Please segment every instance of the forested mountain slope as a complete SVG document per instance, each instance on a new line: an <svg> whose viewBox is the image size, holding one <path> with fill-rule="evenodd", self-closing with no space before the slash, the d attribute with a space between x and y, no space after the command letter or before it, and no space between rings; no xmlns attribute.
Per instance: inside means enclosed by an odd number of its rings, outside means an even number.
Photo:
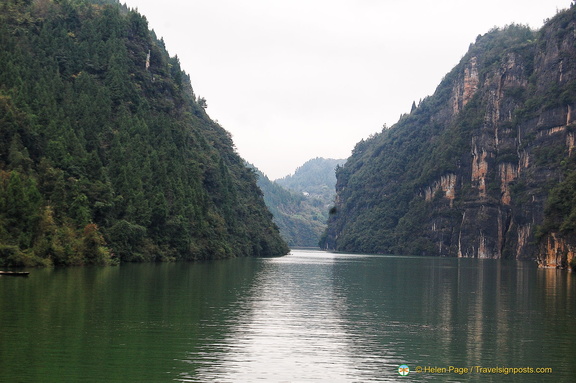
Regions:
<svg viewBox="0 0 576 383"><path fill-rule="evenodd" d="M337 197L322 246L344 251L491 258L535 259L543 266L565 267L574 258L576 221L576 8L556 14L539 32L515 24L480 36L459 63L442 81L432 96L426 98L408 115L404 115L393 127L357 144L351 157L337 172Z"/></svg>
<svg viewBox="0 0 576 383"><path fill-rule="evenodd" d="M281 234L291 247L318 247L321 238L326 229L328 217L328 211L334 200L336 178L335 174L337 166L343 164L345 160L315 158L308 161L301 166L292 174L274 181L269 180L264 174L260 173L258 183L263 192L266 204L274 216L274 222L278 225Z"/></svg>
<svg viewBox="0 0 576 383"><path fill-rule="evenodd" d="M162 41L155 38L143 16L112 1L46 0L0 0L0 264L9 265L55 264L60 265L177 259L208 259L239 256L268 256L285 254L287 249L265 205L254 174L236 153L229 133L207 116L205 100L194 95L188 76L180 68L178 58L169 56Z"/></svg>
<svg viewBox="0 0 576 383"><path fill-rule="evenodd" d="M322 235L326 229L326 224L328 217L326 203L315 195L305 195L304 193L287 188L281 185L276 181L271 181L262 173L257 171L259 177L258 184L263 193L264 199L267 206L273 215L274 221L278 227L281 235L290 247L318 247L319 242Z"/></svg>
<svg viewBox="0 0 576 383"><path fill-rule="evenodd" d="M287 188L319 199L328 204L332 204L335 196L336 172L336 168L344 164L346 160L340 159L330 159L318 157L307 161L292 174L276 180L275 182Z"/></svg>

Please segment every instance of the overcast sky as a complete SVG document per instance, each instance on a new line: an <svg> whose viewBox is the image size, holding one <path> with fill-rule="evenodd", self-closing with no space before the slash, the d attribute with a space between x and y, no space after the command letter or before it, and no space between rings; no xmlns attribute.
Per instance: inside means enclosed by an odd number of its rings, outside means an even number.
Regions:
<svg viewBox="0 0 576 383"><path fill-rule="evenodd" d="M459 61L479 34L512 23L526 24L538 30L545 19L570 6L569 0L311 0L121 0L144 15L159 38L163 38L171 56L178 55L182 68L190 75L195 94L207 99L209 115L231 133L239 154L273 179L288 175L310 158L347 158L357 142L382 129L383 124L393 125L403 113L409 112L412 103L432 94L441 80Z"/></svg>

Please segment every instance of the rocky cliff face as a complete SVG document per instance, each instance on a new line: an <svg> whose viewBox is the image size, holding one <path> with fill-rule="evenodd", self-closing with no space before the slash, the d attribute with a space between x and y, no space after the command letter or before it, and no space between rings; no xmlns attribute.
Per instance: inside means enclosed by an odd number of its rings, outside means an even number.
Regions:
<svg viewBox="0 0 576 383"><path fill-rule="evenodd" d="M433 96L426 99L409 115L403 116L395 126L357 145L347 164L338 171L337 200L324 243L325 247L348 251L389 252L464 257L534 259L544 266L565 267L574 257L574 245L568 225L548 224L547 212L550 192L573 172L575 140L576 96L576 12L574 8L557 15L537 33L515 25L479 37L462 60L444 79ZM565 205L563 214L569 217L571 207Z"/></svg>

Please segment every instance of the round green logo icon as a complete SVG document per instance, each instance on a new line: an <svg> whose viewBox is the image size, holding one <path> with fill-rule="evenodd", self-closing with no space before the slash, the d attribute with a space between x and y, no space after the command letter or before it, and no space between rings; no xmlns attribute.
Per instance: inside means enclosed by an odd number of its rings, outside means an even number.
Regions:
<svg viewBox="0 0 576 383"><path fill-rule="evenodd" d="M398 374L401 376L407 376L409 374L410 370L408 366L404 364L405 365L400 365L398 368Z"/></svg>

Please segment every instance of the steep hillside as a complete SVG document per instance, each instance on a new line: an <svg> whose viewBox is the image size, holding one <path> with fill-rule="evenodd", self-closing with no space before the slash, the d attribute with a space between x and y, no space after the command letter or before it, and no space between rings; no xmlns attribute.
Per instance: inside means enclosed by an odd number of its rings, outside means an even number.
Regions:
<svg viewBox="0 0 576 383"><path fill-rule="evenodd" d="M275 222L278 226L281 234L291 247L317 247L322 236L326 229L329 209L334 200L336 179L335 172L337 166L343 164L345 160L317 158L305 162L301 167L296 169L295 173L272 182L266 176L259 172L259 179L258 184L263 191L265 203L273 214Z"/></svg>
<svg viewBox="0 0 576 383"><path fill-rule="evenodd" d="M323 246L345 251L492 258L536 259L541 265L565 267L574 257L576 218L576 153L575 149L576 103L576 8L556 14L538 33L518 25L493 30L478 38L461 61L443 80L433 95L425 99L408 115L403 116L393 127L357 144L351 157L337 172L337 195Z"/></svg>
<svg viewBox="0 0 576 383"><path fill-rule="evenodd" d="M293 175L289 175L275 181L277 183L287 188L321 200L328 204L332 203L335 196L336 172L336 168L344 164L346 160L340 159L315 158L308 161L298 168L296 170Z"/></svg>
<svg viewBox="0 0 576 383"><path fill-rule="evenodd" d="M326 229L327 215L326 203L318 198L285 188L276 182L271 181L262 173L257 171L259 176L258 185L262 190L265 202L267 206L273 215L274 221L278 227L282 238L287 242L290 247L317 247L321 237Z"/></svg>
<svg viewBox="0 0 576 383"><path fill-rule="evenodd" d="M169 56L162 42L149 31L145 17L112 1L46 0L1 0L0 8L0 264L9 265L55 264L60 265L180 259L186 260L246 256L284 255L287 251L256 184L256 176L236 153L229 133L207 116L205 100L194 95L188 76L181 70L178 58Z"/></svg>

